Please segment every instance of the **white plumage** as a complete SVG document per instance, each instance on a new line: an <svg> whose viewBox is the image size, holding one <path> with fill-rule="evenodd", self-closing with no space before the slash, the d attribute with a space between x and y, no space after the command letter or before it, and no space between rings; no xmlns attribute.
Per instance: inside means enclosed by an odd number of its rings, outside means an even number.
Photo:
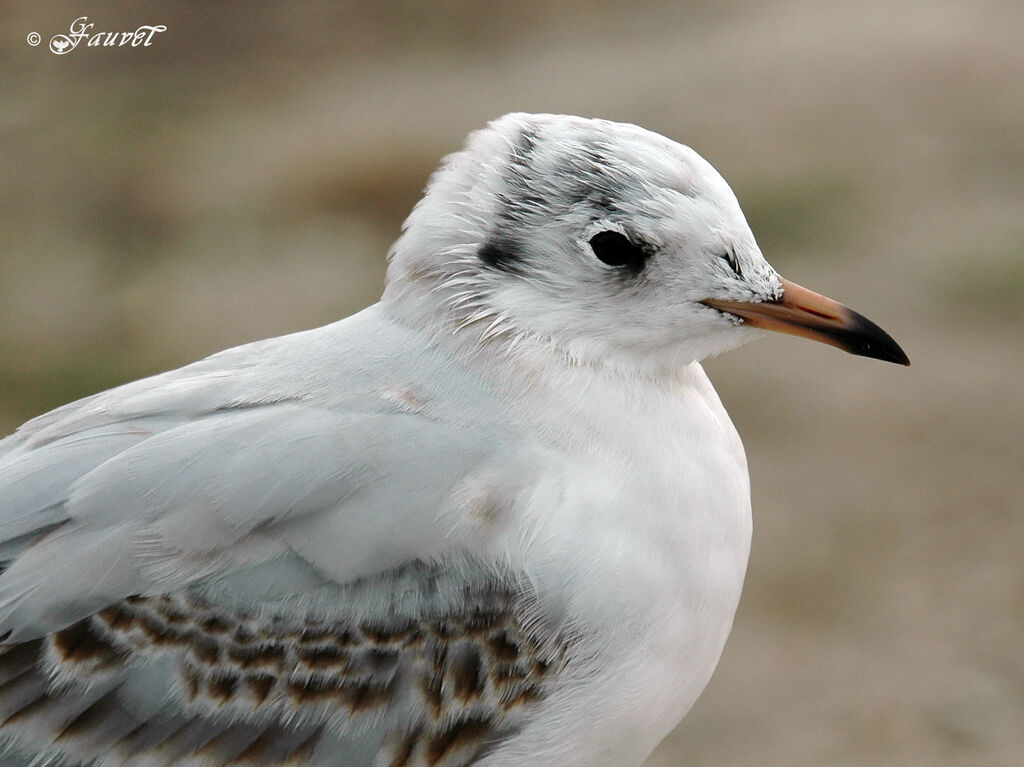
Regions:
<svg viewBox="0 0 1024 767"><path fill-rule="evenodd" d="M234 348L187 367L99 394L40 416L0 443L0 632L0 732L10 743L5 765L52 757L71 765L159 764L440 765L638 765L689 708L708 681L732 624L750 546L749 486L742 445L697 360L740 344L762 320L741 307L784 307L791 290L764 260L725 181L693 151L637 127L571 117L519 114L496 120L438 170L393 250L383 301L332 326ZM790 325L870 356L896 355L856 314L824 329L818 319L787 316Z"/></svg>

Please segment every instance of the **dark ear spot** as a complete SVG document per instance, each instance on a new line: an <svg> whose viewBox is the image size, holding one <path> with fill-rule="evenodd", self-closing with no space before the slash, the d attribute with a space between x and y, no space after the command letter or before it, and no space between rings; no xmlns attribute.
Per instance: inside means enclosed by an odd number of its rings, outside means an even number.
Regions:
<svg viewBox="0 0 1024 767"><path fill-rule="evenodd" d="M611 266L621 267L634 272L639 272L643 267L647 259L651 254L650 248L642 244L634 243L622 233L612 230L597 233L590 239L589 243L596 257L602 262Z"/></svg>
<svg viewBox="0 0 1024 767"><path fill-rule="evenodd" d="M497 236L493 236L483 244L478 252L478 256L483 263L492 268L511 273L521 272L524 261L524 256L521 246L516 242L508 238Z"/></svg>

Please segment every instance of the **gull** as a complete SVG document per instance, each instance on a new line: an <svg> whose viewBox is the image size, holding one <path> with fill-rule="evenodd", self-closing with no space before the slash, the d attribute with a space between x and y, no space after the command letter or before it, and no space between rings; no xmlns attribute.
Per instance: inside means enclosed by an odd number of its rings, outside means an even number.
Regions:
<svg viewBox="0 0 1024 767"><path fill-rule="evenodd" d="M33 419L0 444L0 734L6 744L2 764L399 767L638 766L693 705L718 662L738 604L751 542L749 473L740 439L699 363L769 329L804 336L865 356L909 365L900 347L879 327L845 307L782 278L763 258L730 187L694 150L636 126L570 116L509 114L492 122L440 165L392 248L381 302L335 324L224 351L194 364L85 398Z"/></svg>

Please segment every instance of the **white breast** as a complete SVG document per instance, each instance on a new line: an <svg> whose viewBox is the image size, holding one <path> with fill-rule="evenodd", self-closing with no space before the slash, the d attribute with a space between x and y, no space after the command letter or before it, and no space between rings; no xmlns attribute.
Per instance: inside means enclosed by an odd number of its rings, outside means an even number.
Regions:
<svg viewBox="0 0 1024 767"><path fill-rule="evenodd" d="M554 694L532 726L483 764L530 764L573 765L638 765L690 708L706 684L720 656L736 610L749 553L751 526L749 481L744 453L738 436L701 367L696 362L668 381L629 381L595 369L565 369L545 382L534 379L529 400L518 402L549 449L550 466L521 509L503 553L528 572L553 612L558 612L585 637L575 664L577 679ZM534 541L524 553L522 540Z"/></svg>

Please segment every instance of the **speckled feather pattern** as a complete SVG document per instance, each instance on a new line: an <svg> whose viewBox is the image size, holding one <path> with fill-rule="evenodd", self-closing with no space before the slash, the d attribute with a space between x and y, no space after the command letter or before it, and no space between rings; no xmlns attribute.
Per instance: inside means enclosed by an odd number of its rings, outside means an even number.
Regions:
<svg viewBox="0 0 1024 767"><path fill-rule="evenodd" d="M382 613L376 617L351 620L226 608L195 592L126 599L42 639L8 647L0 657L0 735L30 732L57 755L65 748L81 761L95 760L100 765L133 764L142 759L172 759L175 764L231 765L328 764L321 745L329 742L328 733L354 733L366 742L364 753L343 763L348 767L383 764L393 767L462 767L513 733L558 678L567 650L566 640L542 635L536 622L528 619L529 596L500 583L476 580L463 586L461 598L443 609L426 608L420 615ZM162 662L166 695L175 700L174 713L135 711L119 703L118 688L125 678L154 661ZM404 567L401 580L425 587L440 575L425 566ZM116 734L109 729L113 720L119 721Z"/></svg>

